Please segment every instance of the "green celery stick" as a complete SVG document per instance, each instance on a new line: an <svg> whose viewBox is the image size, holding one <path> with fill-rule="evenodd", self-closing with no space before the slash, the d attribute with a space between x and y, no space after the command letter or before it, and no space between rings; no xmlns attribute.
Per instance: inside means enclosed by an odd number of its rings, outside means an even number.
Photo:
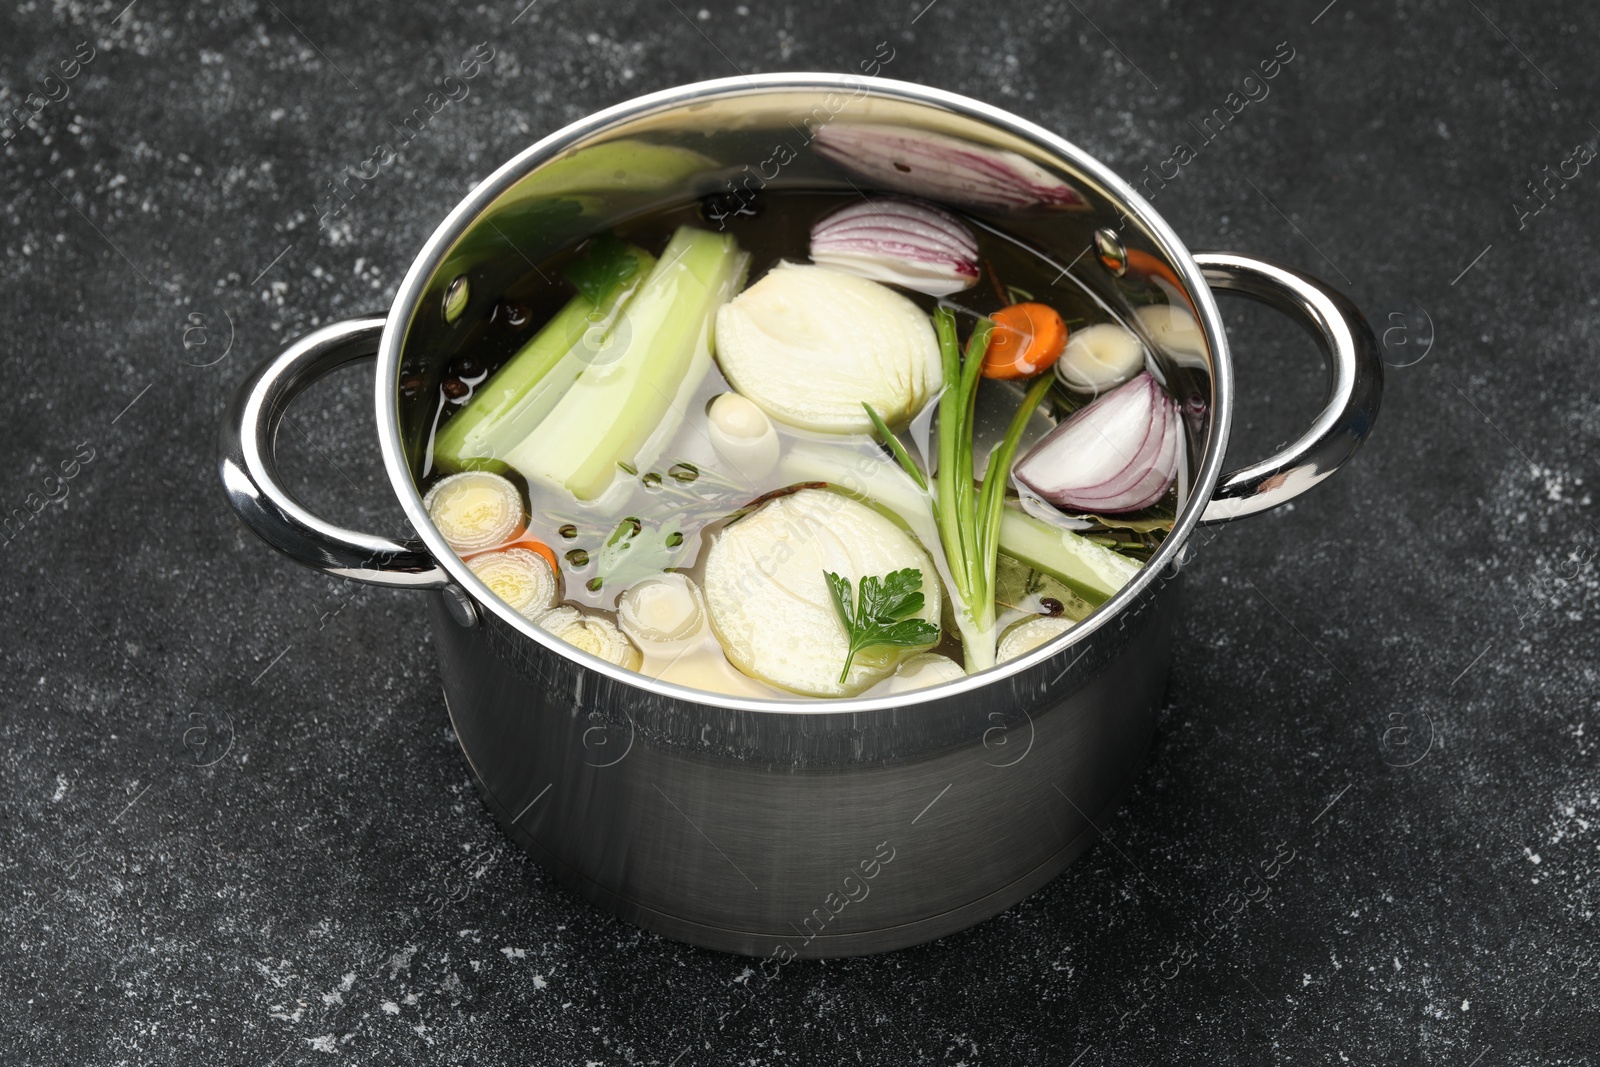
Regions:
<svg viewBox="0 0 1600 1067"><path fill-rule="evenodd" d="M498 469L506 454L535 430L588 365L595 361L618 315L656 262L648 252L613 238L600 238L569 268L568 275L581 290L504 365L475 391L470 401L441 427L434 441L434 461L441 470L456 471L472 468Z"/></svg>
<svg viewBox="0 0 1600 1067"><path fill-rule="evenodd" d="M673 404L691 375L709 371L709 345L715 313L743 284L749 258L731 237L681 226L634 297L625 305L612 333L621 347L614 357L587 367L544 420L502 458L531 482L561 486L583 501L598 498L611 484L620 463L635 463L640 452L665 423L683 418Z"/></svg>
<svg viewBox="0 0 1600 1067"><path fill-rule="evenodd" d="M1141 570L1141 563L1070 531L1064 530L1035 518L1008 504L1003 509L999 533L999 550L1009 556L1059 580L1097 607L1109 598Z"/></svg>

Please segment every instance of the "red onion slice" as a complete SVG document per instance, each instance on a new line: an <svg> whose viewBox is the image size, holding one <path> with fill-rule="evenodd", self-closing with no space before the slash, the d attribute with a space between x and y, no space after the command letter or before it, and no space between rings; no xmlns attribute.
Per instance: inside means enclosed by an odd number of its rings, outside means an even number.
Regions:
<svg viewBox="0 0 1600 1067"><path fill-rule="evenodd" d="M1016 481L1050 504L1070 510L1111 514L1140 510L1156 503L1167 491L1176 475L1183 444L1177 404L1146 371L1080 409L1041 440L1014 468Z"/></svg>
<svg viewBox="0 0 1600 1067"><path fill-rule="evenodd" d="M857 201L820 219L812 228L811 257L817 264L843 270L871 280L887 282L940 298L970 287L979 277L977 242L970 230L956 217L932 205L895 198Z"/></svg>
<svg viewBox="0 0 1600 1067"><path fill-rule="evenodd" d="M888 189L963 205L1006 208L1046 205L1080 210L1089 206L1084 196L1074 187L1018 153L979 144L948 135L899 126L834 122L819 129L815 138L818 154Z"/></svg>

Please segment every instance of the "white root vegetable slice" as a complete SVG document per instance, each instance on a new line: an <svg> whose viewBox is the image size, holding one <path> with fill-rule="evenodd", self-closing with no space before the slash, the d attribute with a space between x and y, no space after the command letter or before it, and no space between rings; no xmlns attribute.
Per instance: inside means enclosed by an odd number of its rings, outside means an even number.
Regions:
<svg viewBox="0 0 1600 1067"><path fill-rule="evenodd" d="M828 490L806 489L775 499L718 533L706 557L704 591L713 630L730 662L748 675L790 692L819 697L853 696L892 673L899 663L922 648L875 647L857 653L843 684L838 679L848 651L848 640L824 576L829 571L847 578L858 591L862 577L880 577L908 567L922 572L924 604L917 616L938 627L942 595L933 562L919 544L890 519L866 505Z"/></svg>
<svg viewBox="0 0 1600 1067"><path fill-rule="evenodd" d="M885 695L905 693L938 685L966 677L964 669L952 659L935 653L921 653L907 659L892 676L887 679L874 690L874 695Z"/></svg>
<svg viewBox="0 0 1600 1067"><path fill-rule="evenodd" d="M1074 624L1073 620L1058 616L1036 616L1021 621L1009 627L1000 638L997 648L997 663L1002 663L1019 657L1066 633Z"/></svg>
<svg viewBox="0 0 1600 1067"><path fill-rule="evenodd" d="M873 427L861 404L868 403L893 427L905 425L943 385L940 351L930 318L907 298L876 282L821 266L782 263L719 310L716 322L716 355L723 372L736 389L774 420L806 429L832 433L870 433Z"/></svg>
<svg viewBox="0 0 1600 1067"><path fill-rule="evenodd" d="M704 639L708 624L704 602L699 589L691 579L679 573L667 572L637 582L622 593L617 606L618 621L623 632L646 653L669 654Z"/></svg>
<svg viewBox="0 0 1600 1067"><path fill-rule="evenodd" d="M493 593L524 617L532 618L551 607L558 599L559 583L547 560L538 553L520 547L474 555L466 564Z"/></svg>
<svg viewBox="0 0 1600 1067"><path fill-rule="evenodd" d="M522 494L514 484L502 476L484 471L470 471L449 476L436 483L424 497L424 505L430 517L450 547L462 555L485 551L512 542L525 525Z"/></svg>
<svg viewBox="0 0 1600 1067"><path fill-rule="evenodd" d="M1117 323L1099 323L1087 327L1072 334L1055 369L1059 379L1070 388L1078 392L1097 393L1120 384L1136 375L1145 367L1145 353L1143 344L1133 332Z"/></svg>
<svg viewBox="0 0 1600 1067"><path fill-rule="evenodd" d="M637 670L642 662L641 653L614 622L601 616L590 615L573 606L564 605L543 612L532 620L537 625L564 641L586 652L626 669Z"/></svg>
<svg viewBox="0 0 1600 1067"><path fill-rule="evenodd" d="M771 471L778 461L780 449L779 439L770 419L757 405L735 392L718 394L710 403L707 414L708 436L716 453L731 467L734 474L752 482L762 478Z"/></svg>

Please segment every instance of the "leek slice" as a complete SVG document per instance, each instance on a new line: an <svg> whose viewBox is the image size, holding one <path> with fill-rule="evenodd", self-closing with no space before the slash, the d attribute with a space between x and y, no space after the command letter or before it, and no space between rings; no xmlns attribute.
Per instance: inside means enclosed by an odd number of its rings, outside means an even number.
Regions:
<svg viewBox="0 0 1600 1067"><path fill-rule="evenodd" d="M681 226L633 298L628 301L611 333L615 355L586 367L544 420L503 458L531 482L559 486L582 500L595 500L611 485L619 464L637 465L641 450L653 440L663 440L667 426L676 427L684 416L678 397L709 371L712 324L717 309L742 286L749 258L731 237Z"/></svg>

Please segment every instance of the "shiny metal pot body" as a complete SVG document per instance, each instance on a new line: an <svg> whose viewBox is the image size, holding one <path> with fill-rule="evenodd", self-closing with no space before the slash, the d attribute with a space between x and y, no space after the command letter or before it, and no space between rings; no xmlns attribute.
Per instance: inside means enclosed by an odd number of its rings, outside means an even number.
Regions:
<svg viewBox="0 0 1600 1067"><path fill-rule="evenodd" d="M639 925L691 943L763 957L763 974L793 958L889 951L962 929L1010 906L1053 877L1085 847L1118 804L1147 748L1163 693L1186 546L1196 526L1259 512L1298 495L1328 475L1366 438L1377 410L1382 369L1370 328L1347 299L1292 269L1229 253L1192 255L1134 190L1089 156L1045 130L975 101L905 83L834 75L782 74L702 83L647 96L581 121L529 148L481 183L446 218L411 266L387 317L337 323L300 340L243 382L221 428L221 475L231 503L250 527L289 557L339 576L428 591L441 677L453 725L491 811L524 847L575 892ZM1081 215L996 220L1106 285L1126 248L1139 247L1168 266L1205 334L1210 390L1200 460L1173 532L1145 569L1112 600L1057 641L984 673L919 693L836 701L758 700L705 694L624 671L556 640L498 602L446 545L423 509L415 478L427 430L398 400L401 375L437 381L458 332L534 261L631 213L751 182L809 187L842 179L805 149L820 124L858 120L931 130L1022 155L1070 180L1085 194ZM278 477L272 455L277 428L292 397L327 370L375 355L378 432L392 484L418 537L401 541L340 529L302 508ZM1305 324L1329 361L1328 402L1311 429L1275 457L1222 475L1234 381L1211 287L1236 290L1276 306ZM635 143L691 143L702 164L671 174L627 164ZM769 177L774 143L788 138L791 150Z"/></svg>

